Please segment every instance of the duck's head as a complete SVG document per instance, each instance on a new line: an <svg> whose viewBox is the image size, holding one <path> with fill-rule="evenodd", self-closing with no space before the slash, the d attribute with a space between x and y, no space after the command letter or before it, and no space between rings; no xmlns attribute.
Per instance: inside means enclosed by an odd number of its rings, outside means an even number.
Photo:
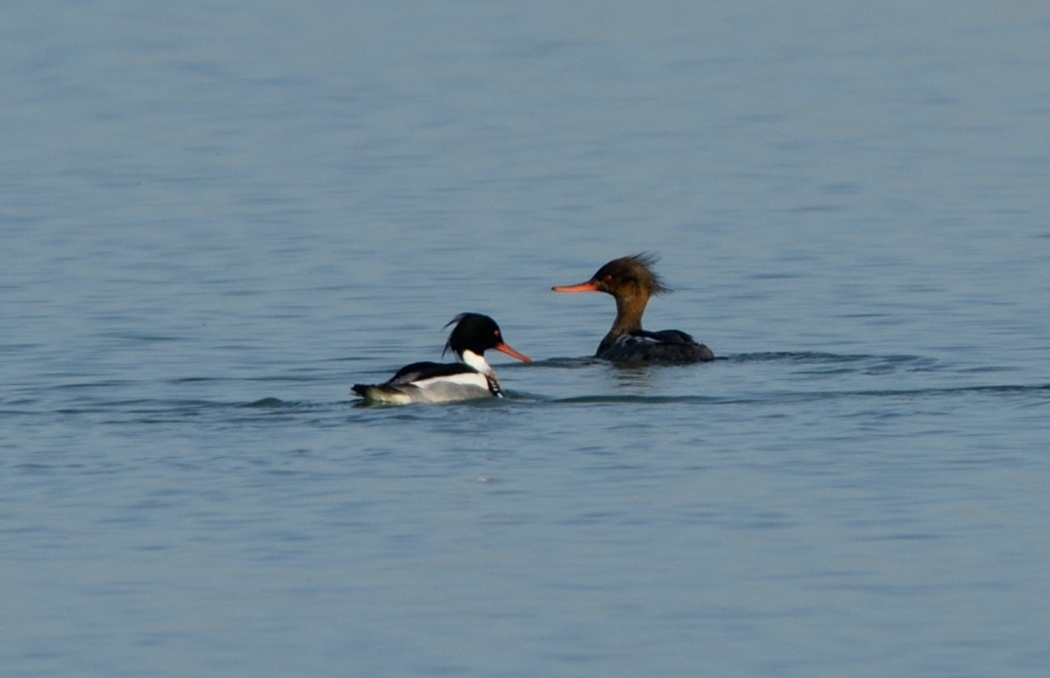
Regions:
<svg viewBox="0 0 1050 678"><path fill-rule="evenodd" d="M554 286L551 290L559 292L581 292L598 291L607 293L619 299L647 298L651 296L671 292L652 269L657 259L656 255L644 252L639 254L617 258L605 264L587 281L574 285Z"/></svg>
<svg viewBox="0 0 1050 678"><path fill-rule="evenodd" d="M443 353L452 350L461 361L471 365L471 356L477 356L484 364L483 353L489 349L494 349L529 364L532 360L515 350L503 341L501 331L495 321L488 316L476 313L460 313L446 327L455 323L455 326L450 335Z"/></svg>

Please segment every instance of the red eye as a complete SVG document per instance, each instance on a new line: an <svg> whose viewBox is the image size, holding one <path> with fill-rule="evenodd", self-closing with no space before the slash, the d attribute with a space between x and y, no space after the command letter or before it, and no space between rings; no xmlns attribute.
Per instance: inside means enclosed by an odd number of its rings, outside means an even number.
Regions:
<svg viewBox="0 0 1050 678"><path fill-rule="evenodd" d="M603 279L606 282L610 282L612 279L612 275L610 274L606 274Z"/></svg>

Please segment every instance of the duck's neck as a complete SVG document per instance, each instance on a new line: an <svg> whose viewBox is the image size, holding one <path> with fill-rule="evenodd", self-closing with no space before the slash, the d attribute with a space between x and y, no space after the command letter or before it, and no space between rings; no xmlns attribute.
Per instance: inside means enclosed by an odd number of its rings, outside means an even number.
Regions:
<svg viewBox="0 0 1050 678"><path fill-rule="evenodd" d="M648 301L648 295L642 294L634 294L627 296L616 296L617 314L611 329L602 341L602 346L608 345L616 341L620 336L642 329L641 319Z"/></svg>
<svg viewBox="0 0 1050 678"><path fill-rule="evenodd" d="M494 375L492 368L487 362L483 355L475 353L469 350L466 350L458 356L461 362L473 368L479 372L489 377L493 377Z"/></svg>

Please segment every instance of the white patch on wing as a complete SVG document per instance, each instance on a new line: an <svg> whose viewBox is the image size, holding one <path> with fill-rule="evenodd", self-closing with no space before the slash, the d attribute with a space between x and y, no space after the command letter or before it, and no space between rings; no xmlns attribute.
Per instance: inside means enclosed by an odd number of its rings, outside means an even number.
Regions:
<svg viewBox="0 0 1050 678"><path fill-rule="evenodd" d="M423 389L431 388L441 384L454 385L477 386L488 391L488 382L485 375L475 372L468 372L459 374L442 376L419 380L412 383L417 387Z"/></svg>
<svg viewBox="0 0 1050 678"><path fill-rule="evenodd" d="M661 343L660 340L654 337L646 336L641 336L625 334L617 338L617 339L614 345L623 347L641 344L653 344L653 345Z"/></svg>
<svg viewBox="0 0 1050 678"><path fill-rule="evenodd" d="M420 379L408 383L386 384L368 387L366 398L372 402L396 404L419 403L440 403L491 397L502 397L494 375L490 377L472 370L466 370L460 373L450 374Z"/></svg>

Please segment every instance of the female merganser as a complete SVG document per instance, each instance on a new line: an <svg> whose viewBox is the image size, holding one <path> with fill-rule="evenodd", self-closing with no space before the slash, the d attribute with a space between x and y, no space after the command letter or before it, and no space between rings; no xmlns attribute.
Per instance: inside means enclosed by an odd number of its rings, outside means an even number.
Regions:
<svg viewBox="0 0 1050 678"><path fill-rule="evenodd" d="M526 363L532 362L529 358L518 352L502 341L500 328L491 317L475 313L461 313L444 327L456 323L442 354L451 349L459 359L458 363L445 364L430 362L418 362L403 367L387 382L377 385L356 384L351 389L370 403L406 404L416 402L445 402L485 397L503 397L498 381L491 367L484 358L484 351L491 347Z"/></svg>
<svg viewBox="0 0 1050 678"><path fill-rule="evenodd" d="M650 296L671 292L651 268L658 258L648 252L613 260L601 267L590 280L576 285L556 286L551 289L558 292L578 292L601 291L611 295L616 299L617 315L611 329L598 346L596 357L617 362L639 362L643 361L680 363L713 360L715 356L707 346L696 342L691 336L678 330L651 332L642 329L641 319Z"/></svg>

